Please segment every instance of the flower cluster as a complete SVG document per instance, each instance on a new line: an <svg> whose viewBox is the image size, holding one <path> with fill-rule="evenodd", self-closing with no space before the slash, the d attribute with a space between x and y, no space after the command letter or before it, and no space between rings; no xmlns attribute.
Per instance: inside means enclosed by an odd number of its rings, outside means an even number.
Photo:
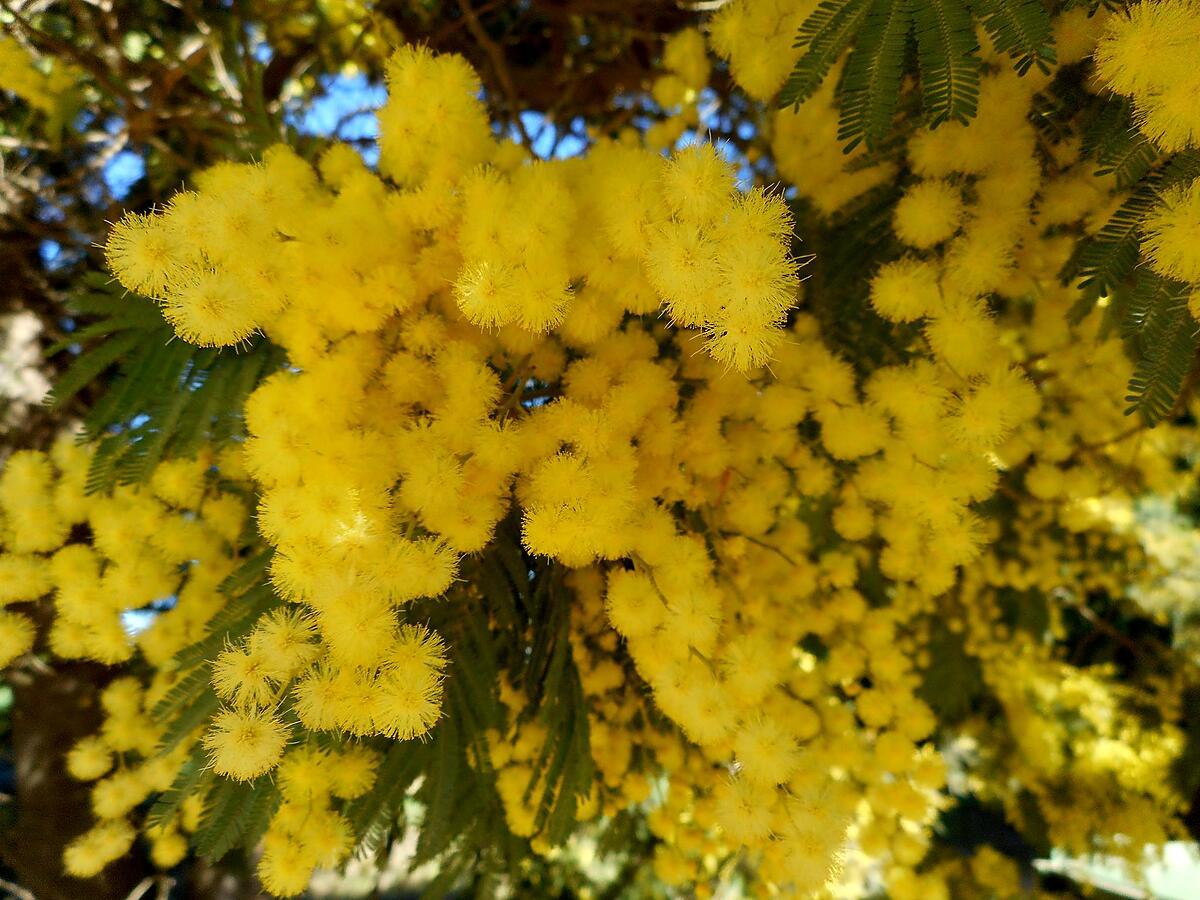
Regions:
<svg viewBox="0 0 1200 900"><path fill-rule="evenodd" d="M1096 75L1112 90L1132 99L1140 130L1166 152L1175 152L1200 146L1200 76L1195 67L1196 51L1200 43L1200 8L1191 0L1167 0L1163 2L1140 2L1131 6L1121 14L1109 17L1107 28L1095 51Z"/></svg>
<svg viewBox="0 0 1200 900"><path fill-rule="evenodd" d="M1114 178L1096 176L1071 135L1046 136L1034 127L1040 95L1058 74L990 69L981 82L977 121L912 132L898 161L841 155L831 80L799 109L770 113L756 138L819 222L902 177L880 260L859 275L861 314L892 350L884 360L837 341L826 314L841 298L801 295L789 208L779 189L738 188L725 149L681 138L711 71L699 31L668 40L654 98L666 117L635 140L599 141L582 157L542 162L493 134L474 73L462 59L405 48L391 58L377 172L348 147L332 146L313 165L286 147L205 171L160 210L123 219L108 238L106 258L122 286L152 298L184 341L230 347L261 331L289 356L245 401L245 437L199 459L164 462L143 487L86 496L87 452L64 440L50 455L14 454L0 475L6 554L0 558L0 602L24 603L54 592L53 651L119 663L133 652L119 613L174 597L136 644L153 670L147 684L123 677L104 692L105 726L71 752L71 772L92 781L99 824L67 852L70 871L89 875L131 846L130 813L198 752L208 778L230 789L279 790L265 823L258 873L272 894L300 894L314 868L342 863L357 840L348 810L387 770L379 750L430 735L452 712L445 691L465 674L450 631L422 617L443 604L486 608L484 631L505 628L474 573L519 532L515 578L566 585L550 595L578 681L595 780L576 797L575 819L601 827L622 812L641 817L655 840L651 866L658 881L706 895L734 865L763 893L884 888L897 899L1014 893L1021 879L1013 862L988 849L964 861L929 853L954 775L1024 828L1034 809L1059 847L1131 855L1173 834L1181 802L1168 775L1183 745L1174 723L1151 729L1144 712L1173 723L1190 668L1169 685L1064 658L1065 630L1095 595L1126 597L1158 576L1113 517L1140 493L1180 491L1195 437L1182 425L1144 436L1128 430L1119 399L1131 371L1120 341L1093 318L1072 319L1073 291L1058 280L1077 234L1093 230L1122 198ZM499 668L497 715L464 756L491 780L509 832L552 856L540 804L551 740L531 693ZM711 40L750 97L774 94L794 60L790 40L811 4L736 0L714 17ZM206 629L228 598L218 587L254 549L265 559L264 609L219 647ZM1159 267L1185 277L1195 186L1169 197L1147 231ZM151 712L189 676L211 684L211 713L186 735L167 735ZM1124 28L1071 10L1056 20L1060 66L1074 65ZM204 788L147 833L163 865L178 858L210 795ZM5 611L0 636L5 662L31 648L33 623ZM252 530L244 506L231 482L257 503ZM974 691L957 709L946 695Z"/></svg>

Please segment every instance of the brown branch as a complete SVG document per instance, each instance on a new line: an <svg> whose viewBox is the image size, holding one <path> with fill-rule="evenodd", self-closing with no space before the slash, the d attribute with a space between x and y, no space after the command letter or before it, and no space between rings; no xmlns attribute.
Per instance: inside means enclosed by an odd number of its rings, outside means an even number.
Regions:
<svg viewBox="0 0 1200 900"><path fill-rule="evenodd" d="M14 9L9 0L0 0L0 7L12 17L15 23L23 29L34 44L47 49L56 55L69 58L86 71L113 96L122 98L135 108L141 108L137 95L118 82L111 79L106 66L95 57L59 39L40 30Z"/></svg>
<svg viewBox="0 0 1200 900"><path fill-rule="evenodd" d="M515 124L520 134L523 145L532 152L533 144L521 118L518 96L502 50L487 34L469 0L462 0L460 7L466 20L468 29L483 48L489 59L510 107L510 118Z"/></svg>

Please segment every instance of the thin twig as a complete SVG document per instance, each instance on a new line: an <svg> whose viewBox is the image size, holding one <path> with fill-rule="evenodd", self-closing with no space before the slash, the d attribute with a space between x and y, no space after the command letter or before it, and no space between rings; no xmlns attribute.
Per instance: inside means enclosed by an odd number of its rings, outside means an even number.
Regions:
<svg viewBox="0 0 1200 900"><path fill-rule="evenodd" d="M469 30L486 52L507 99L510 108L511 118L518 130L524 146L532 152L533 144L521 118L517 92L511 78L503 53L500 48L487 34L469 0L463 0L460 4Z"/></svg>
<svg viewBox="0 0 1200 900"><path fill-rule="evenodd" d="M93 78L115 97L121 97L137 109L142 105L135 94L110 78L106 67L95 58L70 44L42 31L33 25L6 0L0 0L0 8L4 9L35 43L58 55L71 59L91 74Z"/></svg>

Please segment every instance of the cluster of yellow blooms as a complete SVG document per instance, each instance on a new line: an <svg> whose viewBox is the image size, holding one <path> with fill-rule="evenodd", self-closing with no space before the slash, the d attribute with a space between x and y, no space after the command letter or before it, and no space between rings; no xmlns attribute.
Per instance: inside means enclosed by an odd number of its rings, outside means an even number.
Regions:
<svg viewBox="0 0 1200 900"><path fill-rule="evenodd" d="M1166 154L1200 148L1200 75L1195 64L1200 38L1200 6L1190 0L1169 0L1157 3L1143 2L1130 7L1127 16L1114 16L1095 50L1096 75L1108 88L1131 99L1141 132ZM1142 248L1151 268L1163 276L1193 284L1192 313L1200 318L1200 179L1159 191L1158 203L1144 219Z"/></svg>
<svg viewBox="0 0 1200 900"><path fill-rule="evenodd" d="M45 640L51 652L63 659L90 659L114 665L130 659L136 650L155 671L149 686L130 676L118 678L101 695L105 720L99 733L80 742L68 753L67 768L79 780L98 780L91 797L98 824L69 847L65 862L70 873L87 877L127 852L136 834L127 817L146 797L169 788L190 749L185 745L160 753L161 730L148 713L180 676L171 660L175 653L203 636L209 621L226 603L217 586L237 567L249 510L237 492L221 490L214 473L219 460L225 475L238 472L236 453L162 462L143 486L119 487L106 496L85 492L91 452L68 435L60 437L49 454L25 450L9 456L0 475L4 554L0 556L0 604L23 604L49 596L55 616ZM147 829L153 861L165 868L175 864L188 849L179 829L193 830L202 810L203 796L191 797L175 821ZM35 632L31 619L6 609L0 622L0 659L6 664L32 648ZM171 608L134 637L121 614L166 605Z"/></svg>
<svg viewBox="0 0 1200 900"><path fill-rule="evenodd" d="M25 450L9 457L0 476L0 506L4 514L4 553L0 558L0 604L23 603L51 594L56 618L48 636L49 647L59 658L95 660L113 665L130 659L135 648L120 614L176 597L173 614L142 635L137 644L151 665L160 665L201 633L208 620L223 604L216 585L237 566L235 551L246 523L246 504L237 496L208 486L211 457L161 463L145 487L120 487L107 496L85 492L91 453L67 436L60 438L49 455ZM32 646L33 624L19 613L4 612L0 658L6 664Z"/></svg>
<svg viewBox="0 0 1200 900"><path fill-rule="evenodd" d="M1132 99L1140 130L1167 153L1200 146L1200 78L1195 65L1195 50L1200 41L1200 7L1192 0L1166 0L1162 2L1142 2L1129 7L1127 15L1110 17L1108 30L1095 48L1096 75L1111 89Z"/></svg>
<svg viewBox="0 0 1200 900"><path fill-rule="evenodd" d="M885 885L896 900L1015 892L1020 873L998 853L923 866L938 813L949 803L947 759L935 744L938 719L921 687L945 631L958 636L998 708L955 727L976 749L969 776L1019 824L1031 793L1057 846L1135 855L1172 834L1179 803L1167 773L1182 744L1175 728L1147 729L1132 710L1153 705L1167 720L1183 681L1152 695L1101 667L1066 666L1043 634L1062 633L1062 611L1093 589L1126 592L1138 547L1114 529L1104 501L1179 489L1175 455L1190 438L1181 428L1129 435L1118 402L1130 370L1119 340L1068 322L1073 292L1057 280L1077 233L1093 230L1122 198L1082 160L1078 137L1049 141L1030 124L1035 101L1055 73L986 73L976 122L913 133L905 148L912 173L891 225L904 253L869 275L872 308L910 342L903 362L862 371L830 349L802 302L787 204L773 191L736 191L730 162L704 142L662 156L693 119L710 68L698 31L669 40L654 95L673 123L644 142L600 142L582 157L544 162L493 136L474 74L462 60L404 48L391 58L378 173L345 146L329 149L314 168L283 146L250 165L219 164L156 213L122 219L105 248L113 272L127 289L154 298L181 338L205 346L235 346L260 329L289 352L290 366L264 379L245 404L246 441L199 459L163 463L145 486L85 497L86 452L63 440L50 456L15 454L0 477L6 555L0 558L0 603L55 594L54 652L118 663L133 651L118 614L168 596L179 598L136 642L155 671L148 686L122 678L104 693L105 728L71 752L71 771L97 783L97 826L67 852L68 869L86 876L127 850L135 834L125 816L150 793L167 789L191 748L187 741L156 755L162 735L146 714L180 676L170 657L203 634L239 555L247 510L215 477L251 482L273 590L285 601L210 661L220 710L196 732L215 774L238 782L273 777L283 797L268 826L258 872L275 895L301 893L313 868L345 860L356 837L338 804L371 791L380 758L364 741L423 737L440 717L448 651L442 636L407 618L414 600L458 596L462 558L487 553L502 519L518 516L525 550L568 570L572 655L582 683L597 781L575 810L580 822L640 809L656 838L655 875L704 896L733 864L767 889L810 895L833 883ZM779 170L824 215L896 175L894 163L842 168L831 80L810 102L775 114L769 136ZM712 42L751 97L769 98L792 67L791 37L813 4L735 0L713 20ZM547 854L530 791L546 736L519 689L497 684L509 721L487 734L487 752L509 828ZM1106 25L1072 10L1056 23L1060 65L1086 59ZM197 796L150 835L160 864L177 861L204 802ZM1049 624L1035 635L1014 621L1005 598L1024 591L1046 597ZM33 623L8 611L0 622L0 655L6 663L33 645ZM1181 278L1183 233L1163 224L1157 260ZM1166 83L1136 82L1128 92L1152 105ZM1200 208L1191 194L1166 209ZM93 545L71 536L86 521Z"/></svg>

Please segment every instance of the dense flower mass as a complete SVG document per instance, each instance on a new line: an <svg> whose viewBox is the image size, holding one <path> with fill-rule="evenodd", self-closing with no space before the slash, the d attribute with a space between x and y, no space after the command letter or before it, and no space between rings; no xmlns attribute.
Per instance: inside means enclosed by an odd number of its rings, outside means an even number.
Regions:
<svg viewBox="0 0 1200 900"><path fill-rule="evenodd" d="M278 897L302 893L314 868L341 865L362 838L355 804L403 773L403 751L449 728L471 737L462 757L492 786L508 832L548 860L557 854L540 785L568 764L552 745L540 684L514 674L546 644L536 630L559 622L581 712L574 735L595 770L569 809L582 829L637 815L655 840L652 867L659 882L703 897L734 871L753 895L1013 896L1022 889L1017 863L991 849L957 858L931 852L939 815L969 792L1065 851L1138 857L1177 835L1184 801L1171 774L1185 746L1177 709L1200 672L1150 679L1064 656L1064 632L1097 595L1132 598L1162 578L1130 523L1140 496L1183 492L1196 450L1194 428L1169 423L1150 435L1129 426L1121 399L1133 368L1102 310L1078 315L1075 287L1059 280L1078 236L1096 231L1125 197L1124 185L1083 158L1078 136L1037 130L1040 105L1059 68L1019 75L987 48L976 121L908 132L895 160L841 152L832 78L800 107L765 113L758 146L772 150L776 180L747 186L740 150L687 139L712 66L699 30L668 39L652 94L664 117L639 136L597 140L580 156L546 161L494 135L475 74L462 58L402 47L390 60L377 170L346 145L330 146L312 163L280 144L252 163L218 163L155 211L123 217L104 245L108 264L124 289L152 299L180 339L206 348L246 345L261 333L288 355L247 397L239 439L158 465L143 484L86 493L91 450L62 437L50 454L13 453L0 474L0 604L52 599L50 652L117 665L138 653L146 665L104 690L104 726L69 751L69 772L93 786L96 825L67 849L66 869L86 877L128 851L140 830L162 868L184 857L189 835L240 791L261 792L259 878ZM1120 19L1068 10L1055 23L1061 68L1083 64L1095 47L1098 77L1136 100L1148 136L1184 147L1173 79L1197 18L1191 5L1168 0ZM709 39L750 98L770 99L795 63L791 35L817 4L735 0L714 16ZM879 251L849 300L812 296L800 280L793 209L823 224L887 190L895 200L875 221ZM1154 270L1182 281L1200 281L1200 180L1164 192L1145 223L1144 246ZM482 611L484 637L521 629L494 592L494 571L539 616L493 683L467 685L486 652L430 620L431 610ZM0 664L34 647L32 619L0 611ZM140 806L175 785L187 790L163 815ZM877 343L841 339L841 320L855 315ZM477 688L495 700L495 714L451 701ZM153 624L131 639L128 611L154 611ZM1151 74L1137 71L1146 48L1160 48ZM197 684L204 703L175 714Z"/></svg>

